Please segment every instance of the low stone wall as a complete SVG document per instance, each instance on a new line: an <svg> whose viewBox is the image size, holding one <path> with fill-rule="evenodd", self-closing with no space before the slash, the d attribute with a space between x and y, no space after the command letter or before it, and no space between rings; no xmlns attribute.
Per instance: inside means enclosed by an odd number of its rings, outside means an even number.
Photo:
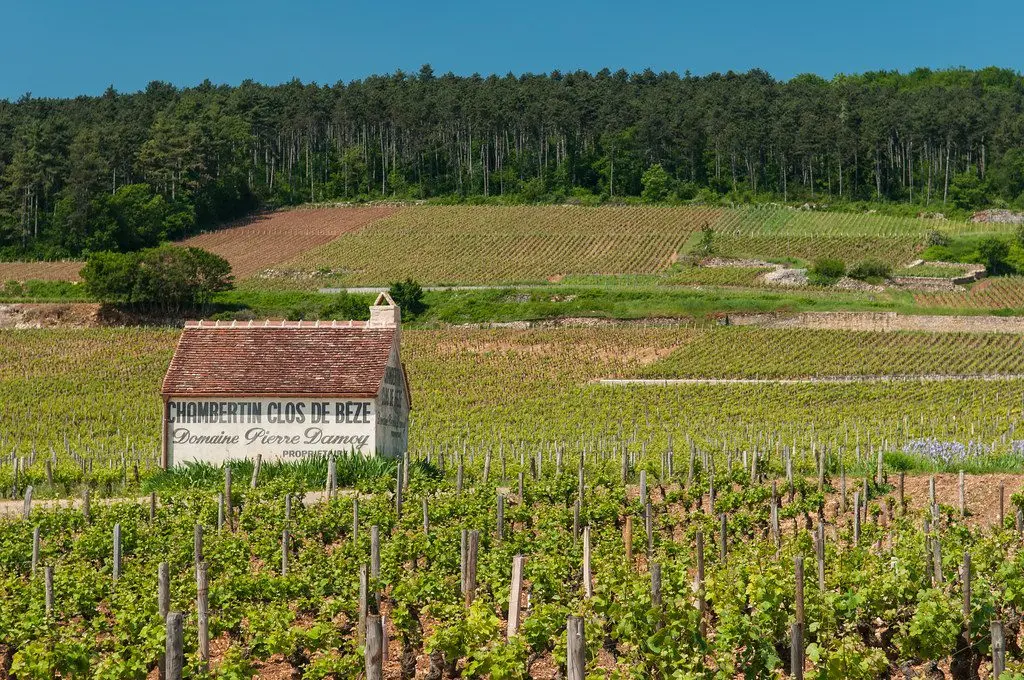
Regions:
<svg viewBox="0 0 1024 680"><path fill-rule="evenodd" d="M974 277L963 277L951 278L929 277L897 276L890 279L890 285L901 289L931 292L953 292L958 291L967 292L959 284L975 281Z"/></svg>
<svg viewBox="0 0 1024 680"><path fill-rule="evenodd" d="M789 314L781 313L735 314L723 318L722 324L742 326L758 326L770 328L799 328L845 330L890 331L910 330L940 332L989 332L1024 333L1024 317L916 315L901 315L894 312L806 312Z"/></svg>

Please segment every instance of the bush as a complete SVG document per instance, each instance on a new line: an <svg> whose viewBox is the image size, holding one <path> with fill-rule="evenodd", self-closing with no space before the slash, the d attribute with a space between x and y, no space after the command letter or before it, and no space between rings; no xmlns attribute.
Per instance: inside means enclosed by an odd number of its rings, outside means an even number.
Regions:
<svg viewBox="0 0 1024 680"><path fill-rule="evenodd" d="M951 240L950 236L943 232L938 230L932 230L927 234L926 241L927 246L948 246L951 244Z"/></svg>
<svg viewBox="0 0 1024 680"><path fill-rule="evenodd" d="M701 230L701 237L697 247L697 253L703 256L709 256L713 254L715 249L714 240L715 233L714 230L709 223L705 223Z"/></svg>
<svg viewBox="0 0 1024 680"><path fill-rule="evenodd" d="M821 285L829 285L834 283L846 273L845 263L841 260L834 258L823 258L816 261L813 266L809 271L809 279L814 283Z"/></svg>
<svg viewBox="0 0 1024 680"><path fill-rule="evenodd" d="M997 274L1003 272L1006 268L1006 259L1009 254L1010 248L1009 243L997 237L988 237L979 242L978 247L978 254L981 262L985 264L987 269L990 274Z"/></svg>
<svg viewBox="0 0 1024 680"><path fill-rule="evenodd" d="M421 286L411 278L407 278L404 282L402 281L392 283L389 289L389 294L394 301L401 309L404 317L412 318L420 314L425 311L427 307L423 300L423 291Z"/></svg>
<svg viewBox="0 0 1024 680"><path fill-rule="evenodd" d="M101 302L145 307L167 311L209 304L215 293L233 288L230 264L222 257L198 248L166 245L131 253L102 252L91 255L81 273L88 293Z"/></svg>
<svg viewBox="0 0 1024 680"><path fill-rule="evenodd" d="M891 273L891 266L883 261L876 259L869 259L861 262L851 268L848 274L851 278L862 280L878 280L887 279Z"/></svg>

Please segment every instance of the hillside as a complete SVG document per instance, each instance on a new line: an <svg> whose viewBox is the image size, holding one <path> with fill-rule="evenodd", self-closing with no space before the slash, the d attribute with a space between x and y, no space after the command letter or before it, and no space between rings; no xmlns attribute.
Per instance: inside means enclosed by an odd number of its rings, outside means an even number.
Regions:
<svg viewBox="0 0 1024 680"><path fill-rule="evenodd" d="M203 248L227 259L237 280L242 279L292 258L306 250L329 242L342 234L360 229L373 221L394 214L399 209L391 206L308 208L265 213L243 220L236 225L207 232L178 242L178 245ZM78 273L84 262L66 261L62 262L0 262L0 282L10 280L79 280Z"/></svg>

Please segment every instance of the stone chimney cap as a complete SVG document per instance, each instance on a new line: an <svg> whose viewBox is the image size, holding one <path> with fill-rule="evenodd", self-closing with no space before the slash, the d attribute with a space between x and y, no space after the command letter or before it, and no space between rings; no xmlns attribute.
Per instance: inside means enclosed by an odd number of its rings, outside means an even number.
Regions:
<svg viewBox="0 0 1024 680"><path fill-rule="evenodd" d="M367 323L367 327L374 328L398 328L401 323L401 317L400 308L387 292L381 292L378 296L374 304L370 306L370 318Z"/></svg>
<svg viewBox="0 0 1024 680"><path fill-rule="evenodd" d="M396 304L387 291L381 291L375 301L373 306L397 306Z"/></svg>

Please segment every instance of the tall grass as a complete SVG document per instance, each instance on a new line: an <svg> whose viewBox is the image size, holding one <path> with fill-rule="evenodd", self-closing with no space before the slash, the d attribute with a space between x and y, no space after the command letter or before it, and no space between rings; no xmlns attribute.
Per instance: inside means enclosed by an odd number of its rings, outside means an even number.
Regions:
<svg viewBox="0 0 1024 680"><path fill-rule="evenodd" d="M255 464L253 459L231 460L223 465L200 462L187 462L168 470L159 472L143 481L143 492L193 489L216 490L222 488L225 477L225 468L231 468L233 483L240 486L249 485ZM266 461L261 463L259 478L261 484L276 481L285 481L306 489L324 488L328 472L328 455L318 455L295 461ZM339 487L353 486L362 481L395 475L396 461L390 458L350 454L336 457L337 483Z"/></svg>

